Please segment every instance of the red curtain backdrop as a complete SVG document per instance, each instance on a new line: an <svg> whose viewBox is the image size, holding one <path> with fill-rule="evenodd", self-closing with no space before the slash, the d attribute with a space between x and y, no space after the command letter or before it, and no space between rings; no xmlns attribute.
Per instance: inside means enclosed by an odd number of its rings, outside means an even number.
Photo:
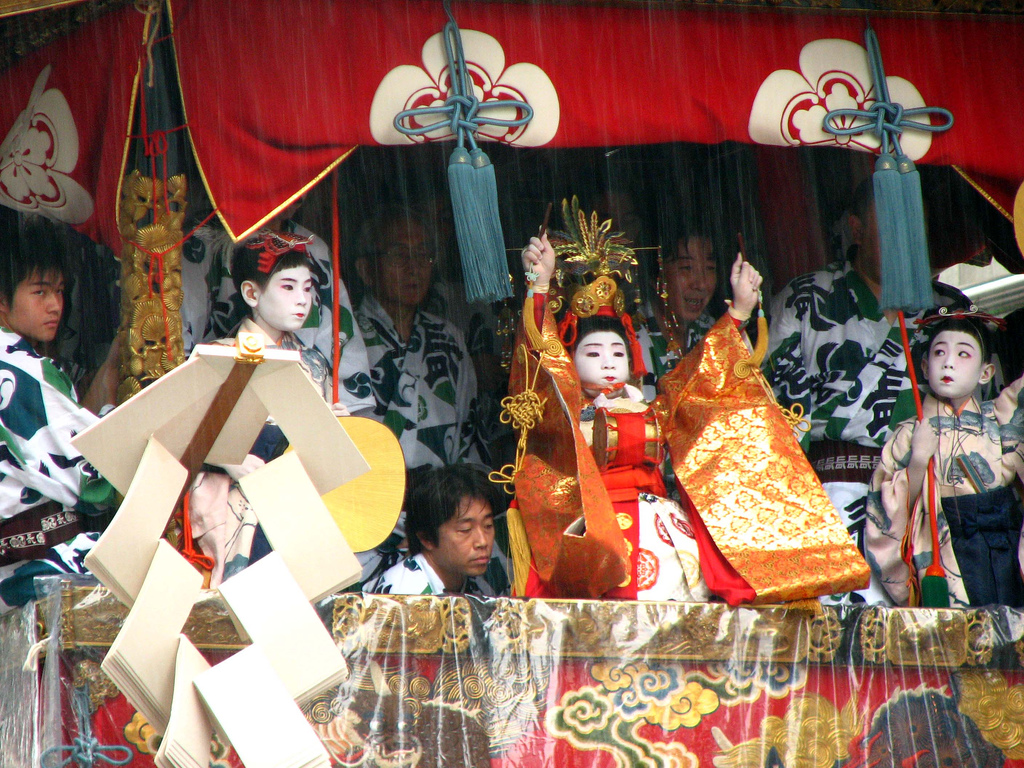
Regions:
<svg viewBox="0 0 1024 768"><path fill-rule="evenodd" d="M72 34L26 56L15 67L0 73L0 135L5 137L0 148L0 204L41 212L78 227L94 240L102 241L120 253L120 242L114 213L127 133L130 129L131 99L142 48L145 15L129 8L102 16ZM34 86L38 90L34 108L30 108Z"/></svg>
<svg viewBox="0 0 1024 768"><path fill-rule="evenodd" d="M175 0L173 5L182 87L193 138L212 192L228 224L236 234L253 227L268 211L268 196L279 204L319 174L351 145L376 143L370 127L371 104L382 79L398 66L423 68L421 49L447 20L436 0L356 0L283 4L266 0L232 4L210 0ZM505 67L529 62L547 74L557 94L558 125L549 146L619 145L679 141L710 143L732 140L749 142L748 123L754 98L764 79L777 70L800 71L800 52L809 42L836 37L862 45L865 16L705 8L671 10L473 2L453 4L459 27L492 35L503 49ZM927 105L944 107L955 113L956 127L935 137L922 162L958 165L1005 180L1010 190L1024 177L1024 129L1015 95L1024 91L1024 24L1014 19L931 16L870 19L880 40L887 75L911 81ZM537 120L553 120L538 108Z"/></svg>
<svg viewBox="0 0 1024 768"><path fill-rule="evenodd" d="M423 60L424 45L447 21L438 0L305 0L301 3L171 0L181 88L195 150L211 194L231 232L240 236L311 184L356 145L377 143L372 125L394 104L373 105L385 78L432 84ZM455 3L454 10L463 33L490 35L484 62L487 97L504 95L510 82L538 109L530 138L510 131L512 143L563 147L668 142L752 141L748 126L754 100L767 77L782 70L799 79L806 45L822 40L841 40L861 46L866 19L863 15L712 8L660 9L515 3ZM1024 177L1024 143L1018 94L1024 92L1024 22L1007 17L932 15L873 18L888 76L911 82L923 104L951 109L957 121L952 131L935 136L920 162L961 165L968 173L992 179L993 195L1010 211L1010 195ZM130 7L104 16L71 36L32 54L0 76L0 130L9 138L43 68L53 67L46 84L65 95L79 135L78 163L66 173L94 198L95 208L82 230L115 245L114 205L144 16ZM4 146L0 179L9 179L16 153Z"/></svg>

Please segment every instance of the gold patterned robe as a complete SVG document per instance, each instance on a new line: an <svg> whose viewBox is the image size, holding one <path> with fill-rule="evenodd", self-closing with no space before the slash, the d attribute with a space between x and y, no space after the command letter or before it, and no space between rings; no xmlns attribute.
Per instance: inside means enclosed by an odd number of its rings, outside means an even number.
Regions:
<svg viewBox="0 0 1024 768"><path fill-rule="evenodd" d="M869 571L805 457L778 405L773 402L755 369L745 377L737 375L735 363L749 359L749 350L728 314L711 329L704 343L693 350L659 383L662 393L654 403L669 448L676 477L687 491L715 547L753 591L753 604L795 600L860 588L868 583ZM579 416L584 399L571 358L560 343L551 311L545 310L543 328L531 328L532 303L527 300L525 346L517 354L510 383L513 394L531 387L543 401L542 418L529 432L524 460L515 480L516 494L534 564L542 581L556 595L577 598L596 598L623 581L628 563L625 543L595 460L580 429ZM566 535L565 529L582 513L587 530L583 536Z"/></svg>

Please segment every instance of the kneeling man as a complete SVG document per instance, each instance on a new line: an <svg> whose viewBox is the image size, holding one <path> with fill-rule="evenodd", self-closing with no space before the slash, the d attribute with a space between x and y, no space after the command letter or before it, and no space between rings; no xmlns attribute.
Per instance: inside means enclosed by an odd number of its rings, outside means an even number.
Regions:
<svg viewBox="0 0 1024 768"><path fill-rule="evenodd" d="M368 592L391 594L433 595L446 593L493 594L490 586L482 578L490 563L495 535L494 511L501 508L501 489L489 481L484 471L470 465L460 464L428 470L418 477L408 496L406 515L406 527L409 555L384 573Z"/></svg>

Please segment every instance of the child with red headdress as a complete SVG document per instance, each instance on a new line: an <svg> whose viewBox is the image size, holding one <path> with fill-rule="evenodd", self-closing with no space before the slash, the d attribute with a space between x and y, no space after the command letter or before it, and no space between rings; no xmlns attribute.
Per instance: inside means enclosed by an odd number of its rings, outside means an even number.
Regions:
<svg viewBox="0 0 1024 768"><path fill-rule="evenodd" d="M707 600L713 595L734 603L802 598L850 588L868 574L819 485L813 490L813 475L769 391L762 384L741 331L759 302L760 274L740 256L733 265L731 279L734 301L703 344L662 380L662 394L648 404L636 386L645 371L622 287L636 263L631 248L594 214L587 220L575 199L562 205L567 231L532 239L522 254L531 290L524 311L524 339L517 349L507 412L521 434L516 464L503 474L516 485L516 509L510 515L517 593L545 597L612 597L657 600ZM755 475L775 458L777 445L797 464L781 486ZM660 468L668 445L681 502L670 500ZM724 510L706 500L727 486L736 505ZM738 545L724 518L735 515L735 529L750 528ZM565 302L568 310L556 329L553 316ZM778 519L786 519L784 536L771 529ZM801 489L795 497L784 485ZM765 526L766 508L773 522ZM764 495L757 485L772 488Z"/></svg>
<svg viewBox="0 0 1024 768"><path fill-rule="evenodd" d="M313 283L306 246L310 239L263 230L236 247L231 263L232 277L239 293L249 308L250 314L240 325L238 333L257 334L263 338L265 346L299 351L302 366L327 399L331 391L329 362L316 347L305 346L294 333L302 327L313 305ZM237 483L239 478L277 456L286 446L284 435L276 425L267 423L242 465L220 467L206 466L193 483L189 496L191 534L206 557L205 563L211 572L211 586L215 586L269 550L269 545L257 526L255 514ZM349 413L342 403L334 403L331 408L338 417ZM219 343L234 343L234 338Z"/></svg>

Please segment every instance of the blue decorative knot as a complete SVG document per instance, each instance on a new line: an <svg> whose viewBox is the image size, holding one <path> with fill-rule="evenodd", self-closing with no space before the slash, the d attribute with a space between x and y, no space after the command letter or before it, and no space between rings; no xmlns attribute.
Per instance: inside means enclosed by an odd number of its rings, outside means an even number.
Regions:
<svg viewBox="0 0 1024 768"><path fill-rule="evenodd" d="M113 766L123 766L132 761L132 752L130 748L122 745L102 745L92 734L88 688L87 684L74 690L72 706L76 714L79 734L73 741L73 745L61 745L45 750L41 756L40 761L42 768L64 768L73 762L80 768L94 768L97 762L101 761ZM67 757L62 756L65 752L69 753Z"/></svg>
<svg viewBox="0 0 1024 768"><path fill-rule="evenodd" d="M869 26L865 32L865 40L874 86L876 100L869 109L839 109L828 112L823 120L823 130L838 136L852 136L872 131L880 139L883 154L889 153L890 143L898 156L902 153L898 136L905 130L910 129L934 133L946 131L952 127L954 120L951 111L938 107L925 107L906 109L900 104L891 102L876 34ZM942 118L944 122L933 125L930 120L924 122L914 119L932 115ZM867 121L858 125L854 124L849 127L841 127L840 122L849 119L853 124L859 119Z"/></svg>
<svg viewBox="0 0 1024 768"><path fill-rule="evenodd" d="M466 64L461 34L452 14L449 0L444 0L444 8L449 20L444 29L445 52L449 70L450 94L442 107L419 107L401 111L394 117L394 127L405 136L417 136L430 133L446 125L457 137L460 148L467 142L472 150L476 148L474 136L484 124L505 127L516 127L524 125L532 119L534 112L531 106L522 101L509 99L481 102L476 96L471 85L471 78ZM483 116L479 110L510 106L522 111L523 117L507 120ZM408 118L444 114L445 119L418 127L408 127L404 123Z"/></svg>

